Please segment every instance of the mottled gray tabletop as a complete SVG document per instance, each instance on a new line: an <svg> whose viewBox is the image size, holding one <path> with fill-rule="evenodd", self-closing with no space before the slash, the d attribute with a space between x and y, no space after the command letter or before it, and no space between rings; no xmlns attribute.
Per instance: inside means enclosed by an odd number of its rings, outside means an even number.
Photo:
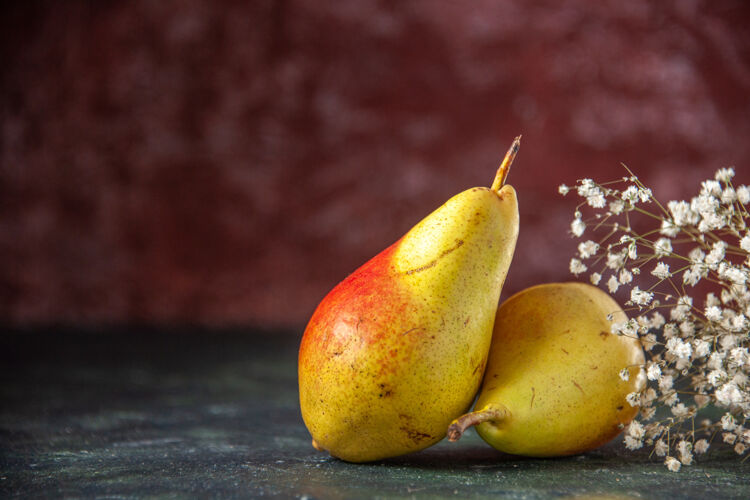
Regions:
<svg viewBox="0 0 750 500"><path fill-rule="evenodd" d="M299 334L292 332L225 331L158 331L134 328L84 332L71 330L5 331L0 337L0 495L24 497L196 497L363 498L696 498L750 498L750 465L728 452L714 453L677 473L670 473L646 451L633 454L617 443L581 456L550 460L523 459L500 454L488 447L472 432L458 444L443 442L420 453L366 465L344 463L315 451L299 414L296 385L296 350Z"/></svg>

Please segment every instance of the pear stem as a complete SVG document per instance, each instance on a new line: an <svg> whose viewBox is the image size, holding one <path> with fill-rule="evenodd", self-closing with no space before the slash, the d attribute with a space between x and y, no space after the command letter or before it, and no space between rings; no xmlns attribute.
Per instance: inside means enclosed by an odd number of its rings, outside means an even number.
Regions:
<svg viewBox="0 0 750 500"><path fill-rule="evenodd" d="M447 435L449 441L454 442L459 440L468 428L487 421L500 421L509 417L510 413L506 408L494 405L485 407L483 410L468 413L454 420L448 428Z"/></svg>
<svg viewBox="0 0 750 500"><path fill-rule="evenodd" d="M491 190L496 193L503 187L511 166L520 147L521 134L514 139L514 140L507 152L500 166L497 171L495 178L491 187Z"/></svg>

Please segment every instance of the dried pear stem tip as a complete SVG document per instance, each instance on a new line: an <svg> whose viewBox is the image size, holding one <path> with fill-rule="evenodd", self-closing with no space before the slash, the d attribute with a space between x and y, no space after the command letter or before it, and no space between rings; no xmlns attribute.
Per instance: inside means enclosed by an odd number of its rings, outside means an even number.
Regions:
<svg viewBox="0 0 750 500"><path fill-rule="evenodd" d="M492 192L498 193L503 186L515 157L519 150L520 146L521 134L514 139L514 140L507 152L497 172L491 188Z"/></svg>

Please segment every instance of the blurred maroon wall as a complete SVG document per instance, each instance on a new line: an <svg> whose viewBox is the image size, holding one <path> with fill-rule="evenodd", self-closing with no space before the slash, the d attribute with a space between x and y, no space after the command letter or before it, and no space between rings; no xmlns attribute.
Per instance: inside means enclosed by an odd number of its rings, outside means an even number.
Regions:
<svg viewBox="0 0 750 500"><path fill-rule="evenodd" d="M665 200L694 194L696 183L721 166L736 165L739 181L750 184L750 10L744 1L424 1L408 2L289 0L239 2L177 1L70 1L3 3L1 18L0 320L9 324L154 322L160 324L240 324L301 326L328 289L455 193L472 186L489 184L499 161L515 134L524 133L522 148L509 180L519 191L522 232L504 296L536 282L570 279L566 265L576 245L567 232L574 201L557 196L557 184L588 176L608 181L624 174L619 162L627 163Z"/></svg>

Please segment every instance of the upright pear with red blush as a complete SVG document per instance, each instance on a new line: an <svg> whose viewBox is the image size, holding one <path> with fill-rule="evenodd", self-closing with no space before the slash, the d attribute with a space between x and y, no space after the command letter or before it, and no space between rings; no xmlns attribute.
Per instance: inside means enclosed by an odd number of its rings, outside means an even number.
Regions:
<svg viewBox="0 0 750 500"><path fill-rule="evenodd" d="M423 449L441 440L452 420L468 410L477 392L485 369L501 289L514 253L519 224L516 191L503 182L519 146L519 136L508 151L491 188L473 188L454 196L399 239L336 286L320 303L306 328L299 352L299 385L302 416L317 448L350 462L372 461Z"/></svg>

